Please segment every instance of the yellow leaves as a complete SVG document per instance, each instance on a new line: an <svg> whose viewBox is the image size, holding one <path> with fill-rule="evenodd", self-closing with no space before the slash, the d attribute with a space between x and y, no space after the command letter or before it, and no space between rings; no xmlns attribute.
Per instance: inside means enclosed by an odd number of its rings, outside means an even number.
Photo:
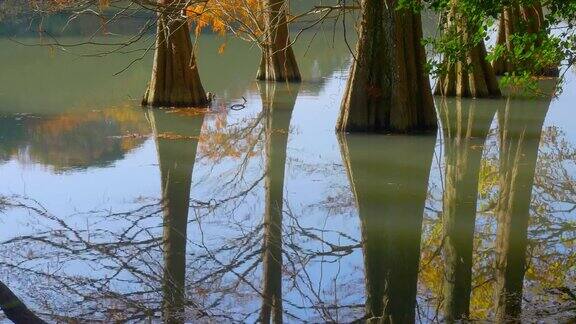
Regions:
<svg viewBox="0 0 576 324"><path fill-rule="evenodd" d="M228 44L224 43L220 45L218 49L218 53L221 54L223 54L226 48L226 45Z"/></svg>
<svg viewBox="0 0 576 324"><path fill-rule="evenodd" d="M263 22L263 10L261 10L260 0L215 0L200 4L192 5L186 8L185 13L191 23L196 25L194 30L197 35L205 28L210 26L213 32L221 36L225 36L229 27L234 25L235 33L239 33L255 35L261 34L259 24Z"/></svg>
<svg viewBox="0 0 576 324"><path fill-rule="evenodd" d="M110 4L110 0L99 0L99 5L100 9L104 9L108 7L109 7Z"/></svg>

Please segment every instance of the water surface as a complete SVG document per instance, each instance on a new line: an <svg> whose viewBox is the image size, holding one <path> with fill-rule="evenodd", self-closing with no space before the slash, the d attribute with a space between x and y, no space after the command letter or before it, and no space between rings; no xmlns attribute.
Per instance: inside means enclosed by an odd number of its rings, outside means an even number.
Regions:
<svg viewBox="0 0 576 324"><path fill-rule="evenodd" d="M576 126L572 119L575 74L570 74L563 93L557 98L482 100L435 99L441 128L437 134L413 136L387 135L335 135L334 128L351 57L343 42L332 43L330 34L320 34L310 49L305 40L295 48L305 80L301 85L253 82L260 53L245 43L230 41L223 56L216 53L223 40L211 35L203 36L199 64L205 88L218 96L211 109L142 109L138 104L151 70L149 56L115 77L132 59L123 55L88 58L43 47L28 47L0 38L0 180L0 278L38 314L50 321L161 320L184 313L189 322L253 322L262 317L281 318L288 322L349 322L379 316L385 307L400 323L448 321L469 308L472 319L496 321L511 317L556 321L575 317L576 234ZM19 41L30 43L41 41L28 35ZM245 101L244 109L229 109Z"/></svg>

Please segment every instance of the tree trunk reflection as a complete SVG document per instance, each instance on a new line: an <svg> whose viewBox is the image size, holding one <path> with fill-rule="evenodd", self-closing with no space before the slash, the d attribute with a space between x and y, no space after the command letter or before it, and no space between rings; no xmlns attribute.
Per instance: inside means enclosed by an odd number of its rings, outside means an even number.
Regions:
<svg viewBox="0 0 576 324"><path fill-rule="evenodd" d="M498 224L496 243L496 294L495 298L496 318L497 322L519 322L522 304L523 282L527 265L526 258L530 203L540 140L544 121L550 104L550 100L543 100L537 101L540 105L528 104L528 100L509 100L506 106L498 112L500 149L500 171L499 175L500 191L496 213Z"/></svg>
<svg viewBox="0 0 576 324"><path fill-rule="evenodd" d="M435 136L381 136L347 135L340 138L341 149L355 197L361 221L365 274L366 296L366 314L368 322L399 323L414 323L415 317L417 282L423 214L427 195L428 182L435 145Z"/></svg>
<svg viewBox="0 0 576 324"><path fill-rule="evenodd" d="M155 137L161 176L163 218L164 216L163 231L164 267L163 280L163 315L165 323L183 323L185 319L184 315L185 305L185 278L187 229L192 173L195 160L198 141L203 121L203 113L197 116L189 117L163 111L148 110L148 115Z"/></svg>
<svg viewBox="0 0 576 324"><path fill-rule="evenodd" d="M472 100L443 100L440 104L440 109L439 113L442 124L444 136L445 162L445 186L443 200L443 213L442 217L444 273L443 284L443 310L446 322L452 322L469 318L471 286L473 242L478 191L479 175L484 144L497 108L495 104L501 101L479 102Z"/></svg>
<svg viewBox="0 0 576 324"><path fill-rule="evenodd" d="M283 201L284 178L288 137L291 117L297 97L299 87L295 85L285 85L269 83L261 83L260 88L265 119L265 146L266 158L264 233L263 254L263 279L262 306L259 319L263 323L283 323L282 291L282 235Z"/></svg>

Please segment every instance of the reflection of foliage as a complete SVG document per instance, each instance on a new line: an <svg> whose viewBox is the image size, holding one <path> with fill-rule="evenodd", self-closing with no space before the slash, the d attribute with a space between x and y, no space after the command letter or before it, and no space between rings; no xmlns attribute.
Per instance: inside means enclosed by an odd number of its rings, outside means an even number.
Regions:
<svg viewBox="0 0 576 324"><path fill-rule="evenodd" d="M15 156L21 159L30 160L51 166L57 171L64 171L77 168L84 168L92 166L105 166L120 158L126 153L141 145L149 131L147 124L141 112L128 107L120 107L88 112L63 114L52 117L41 117L21 116L9 117L5 119L6 123L1 135L4 139L0 149L0 157L5 160ZM17 121L11 123L11 119Z"/></svg>
<svg viewBox="0 0 576 324"><path fill-rule="evenodd" d="M576 274L576 225L573 214L576 209L576 178L574 174L576 157L576 148L565 138L565 134L555 126L543 129L530 206L530 225L528 235L528 268L526 272L525 283L523 318L529 320L535 318L546 318L550 320L560 320L568 318L576 308L576 303L572 296L576 288L572 280ZM493 131L487 139L480 174L478 211L474 241L473 280L471 302L471 319L489 319L494 303L494 281L493 274L496 219L494 214L499 192L498 173L499 163L497 134ZM443 272L439 252L442 244L441 215L437 218L428 219L424 228L423 249L420 279L423 298L434 305L442 303L441 296ZM423 315L430 316L440 316L435 311L436 307L432 307L432 312Z"/></svg>

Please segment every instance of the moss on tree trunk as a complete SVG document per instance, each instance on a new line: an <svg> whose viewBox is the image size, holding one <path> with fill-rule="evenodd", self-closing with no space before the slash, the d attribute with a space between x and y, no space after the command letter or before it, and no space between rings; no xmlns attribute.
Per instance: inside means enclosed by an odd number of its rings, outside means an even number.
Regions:
<svg viewBox="0 0 576 324"><path fill-rule="evenodd" d="M187 21L180 16L181 10L176 6L169 5L174 1L159 1L167 5L163 12L159 13L157 24L156 45L151 79L141 104L146 106L165 107L189 107L207 105L208 99L201 82L193 50Z"/></svg>
<svg viewBox="0 0 576 324"><path fill-rule="evenodd" d="M287 22L287 15L286 13L288 6L285 0L264 0L266 37L262 46L262 56L259 69L257 76L257 80L296 82L301 81L301 76L292 47L291 46Z"/></svg>
<svg viewBox="0 0 576 324"><path fill-rule="evenodd" d="M538 34L542 33L545 27L544 22L545 19L542 7L539 1L529 4L521 4L516 0L504 8L500 16L497 44L505 47L507 52L514 52L514 45L511 40L512 35L533 34ZM524 65L530 65L534 62L515 62L505 54L494 61L493 65L496 75L503 75L515 72ZM555 77L559 76L559 68L556 66L547 66L536 72L538 76L542 76ZM543 35L538 35L534 44L525 45L529 47L532 45L536 48L542 44L542 39Z"/></svg>
<svg viewBox="0 0 576 324"><path fill-rule="evenodd" d="M471 37L470 31L477 29L459 10L458 5L458 0L453 0L451 3L451 8L447 18L445 29L446 34L457 38L463 45L465 52L454 59L445 59L443 65L444 74L439 77L435 90L435 95L479 98L494 97L499 97L501 94L496 76L492 67L486 58L487 54L485 45L483 39L474 44L474 37Z"/></svg>
<svg viewBox="0 0 576 324"><path fill-rule="evenodd" d="M425 70L426 60L425 50L422 44L422 24L420 15L406 9L396 9L396 1L388 0L362 0L362 7L360 35L357 47L356 59L352 66L337 125L337 131L346 132L381 132L404 133L435 130L437 126L435 111L428 75Z"/></svg>

